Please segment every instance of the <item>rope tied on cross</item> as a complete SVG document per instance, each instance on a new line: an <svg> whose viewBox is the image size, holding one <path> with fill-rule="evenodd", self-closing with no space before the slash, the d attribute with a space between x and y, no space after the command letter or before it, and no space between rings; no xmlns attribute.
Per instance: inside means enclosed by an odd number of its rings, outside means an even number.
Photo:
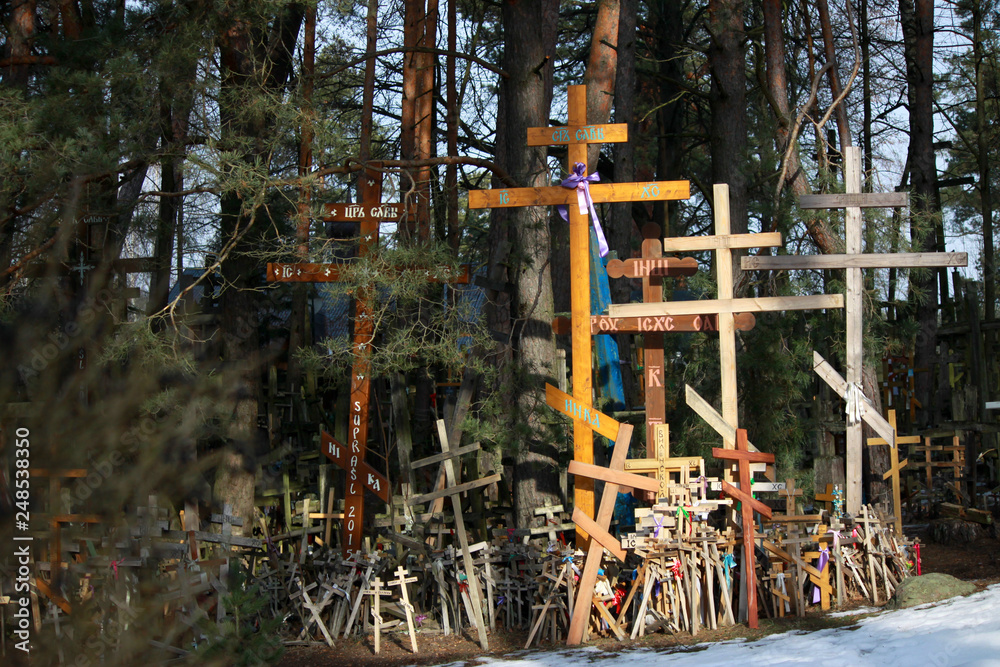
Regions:
<svg viewBox="0 0 1000 667"><path fill-rule="evenodd" d="M605 257L609 253L609 248L599 221L589 187L589 183L601 181L598 172L585 176L586 166L583 162L575 162L573 169L573 173L561 182L562 187L576 189L577 195L578 210L581 215L586 215L589 211L595 233L598 241L601 257ZM561 217L568 222L569 218L567 206L560 205L557 208Z"/></svg>

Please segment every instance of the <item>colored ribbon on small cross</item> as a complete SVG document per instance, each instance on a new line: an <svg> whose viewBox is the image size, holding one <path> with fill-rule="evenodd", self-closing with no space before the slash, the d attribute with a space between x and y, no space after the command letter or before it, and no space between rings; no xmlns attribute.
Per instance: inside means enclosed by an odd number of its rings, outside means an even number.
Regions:
<svg viewBox="0 0 1000 667"><path fill-rule="evenodd" d="M839 543L841 536L841 532L837 530L831 530L827 531L833 534L834 550L839 549Z"/></svg>
<svg viewBox="0 0 1000 667"><path fill-rule="evenodd" d="M654 524L654 539L658 539L663 523L663 516L653 514Z"/></svg>
<svg viewBox="0 0 1000 667"><path fill-rule="evenodd" d="M732 588L732 579L730 569L737 566L734 556L731 553L727 553L723 561L725 575L727 586L730 591Z"/></svg>
<svg viewBox="0 0 1000 667"><path fill-rule="evenodd" d="M118 580L118 566L124 563L124 559L120 560L110 560L110 566L113 570L115 579Z"/></svg>
<svg viewBox="0 0 1000 667"><path fill-rule="evenodd" d="M579 212L585 216L589 211L595 233L598 241L601 257L607 256L609 248L599 221L589 189L589 184L601 180L598 172L585 176L586 164L576 161L573 168L573 173L561 182L562 187L576 189ZM567 206L561 205L557 209L564 220L569 221Z"/></svg>
<svg viewBox="0 0 1000 667"><path fill-rule="evenodd" d="M777 585L778 589L783 595L787 597L787 593L786 584L785 578L786 576L784 572L777 572ZM790 603L786 598L784 601L785 613L790 612Z"/></svg>
<svg viewBox="0 0 1000 667"><path fill-rule="evenodd" d="M820 550L819 560L817 568L821 573L827 565L829 560L829 550L825 547ZM821 602L821 592L820 588L817 584L813 590L812 602L815 604Z"/></svg>

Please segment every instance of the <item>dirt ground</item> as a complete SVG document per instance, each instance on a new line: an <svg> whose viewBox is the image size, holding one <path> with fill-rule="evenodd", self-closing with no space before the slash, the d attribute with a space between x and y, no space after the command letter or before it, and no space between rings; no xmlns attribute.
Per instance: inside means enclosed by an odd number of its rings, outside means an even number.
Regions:
<svg viewBox="0 0 1000 667"><path fill-rule="evenodd" d="M419 653L412 653L406 633L385 633L382 638L380 654L374 654L372 635L361 639L338 638L336 648L329 648L324 644L288 647L278 667L402 667L406 665L432 665L471 661L484 655L497 656L508 655L523 649L528 633L497 631L489 634L490 650L487 654L481 650L473 634L443 636L427 634L417 634ZM983 538L971 544L943 545L930 543L921 528L906 532L921 539L922 573L941 572L976 583L980 588L1000 581L1000 541L993 538ZM772 633L793 630L814 630L853 623L856 619L851 617L830 618L816 609L802 618L762 619L758 630L753 630L740 626L713 631L700 631L697 637L659 633L625 644L610 639L598 639L589 643L607 651L638 647L671 647L743 637L753 639ZM563 648L562 644L543 643L540 648L554 650Z"/></svg>

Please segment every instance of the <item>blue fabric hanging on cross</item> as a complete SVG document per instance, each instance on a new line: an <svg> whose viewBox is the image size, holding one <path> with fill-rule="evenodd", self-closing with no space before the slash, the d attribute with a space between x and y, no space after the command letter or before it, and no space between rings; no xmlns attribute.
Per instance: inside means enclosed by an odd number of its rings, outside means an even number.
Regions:
<svg viewBox="0 0 1000 667"><path fill-rule="evenodd" d="M593 337L597 366L597 382L601 398L610 402L603 405L601 409L606 413L625 410L625 403L618 346L614 338L607 334L600 334ZM605 262L607 258L602 258L599 253L599 244L594 230L591 225L590 234L590 261L591 315L604 314L611 303L610 286Z"/></svg>

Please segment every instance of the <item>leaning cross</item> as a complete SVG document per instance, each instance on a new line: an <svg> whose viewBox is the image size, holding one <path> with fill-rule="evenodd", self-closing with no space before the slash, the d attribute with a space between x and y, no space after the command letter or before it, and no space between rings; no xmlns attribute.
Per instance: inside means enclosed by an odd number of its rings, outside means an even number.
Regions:
<svg viewBox="0 0 1000 667"><path fill-rule="evenodd" d="M908 205L908 193L861 193L861 153L859 147L845 147L844 152L845 194L805 195L799 198L801 208L845 209L846 254L766 257L747 257L742 260L743 270L846 269L847 287L846 330L846 359L847 375L845 392L839 395L846 400L850 391L856 399L863 395L861 391L863 360L863 268L902 268L968 266L967 253L922 253L862 254L862 208L901 207ZM861 508L862 434L860 421L848 419L846 474L846 510L855 516Z"/></svg>
<svg viewBox="0 0 1000 667"><path fill-rule="evenodd" d="M900 437L896 435L894 443L890 445L890 468L883 475L883 480L892 477L892 489L894 508L895 525L897 537L902 537L902 514L900 480L900 473L909 463L908 459L899 460L899 445L906 444L921 444L920 436L912 436ZM891 444L885 438L868 438L867 442L868 446ZM890 410L888 421L895 434L896 428L896 410Z"/></svg>
<svg viewBox="0 0 1000 667"><path fill-rule="evenodd" d="M723 480L722 485L723 493L741 502L742 528L742 538L744 551L743 564L743 578L746 591L749 628L758 628L755 573L754 534L753 512L755 511L770 519L772 515L770 507L755 499L750 492L751 482L750 462L774 463L774 455L749 451L745 428L736 430L736 451L722 448L713 448L713 457L738 462L740 488L737 488Z"/></svg>
<svg viewBox="0 0 1000 667"><path fill-rule="evenodd" d="M574 509L573 520L592 537L588 546L583 569L577 587L579 592L574 604L566 641L567 645L579 645L583 640L583 636L589 622L590 610L595 601L594 593L603 553L606 548L623 562L625 554L619 542L612 537L608 531L613 514L620 483L639 488L658 488L658 482L647 477L626 473L622 469L627 456L633 428L630 424L619 424L605 416L605 423L618 425L609 468L603 468L576 461L571 462L569 470L579 479L586 476L592 479L603 479L605 484L595 521L578 507ZM612 624L612 629L618 628Z"/></svg>
<svg viewBox="0 0 1000 667"><path fill-rule="evenodd" d="M469 207L473 209L485 208L566 205L569 210L569 243L570 247L573 395L577 401L589 404L592 399L592 367L591 340L589 331L590 305L589 245L590 239L587 208L578 205L583 197L581 190L555 186L548 187L469 191ZM588 144L627 141L627 125L587 125L586 86L569 86L568 107L568 124L564 127L527 128L527 143L531 146L566 145L568 150L568 171L573 174L578 163L586 170ZM592 184L588 187L592 203L599 203L687 199L691 193L688 181L669 182ZM593 431L588 425L574 421L574 460L593 463ZM582 479L574 487L575 506L590 516L594 514L594 493L592 480ZM585 539L585 535L578 531L578 544Z"/></svg>
<svg viewBox="0 0 1000 667"><path fill-rule="evenodd" d="M397 579L389 580L389 586L399 586L400 588L402 601L401 605L405 612L409 636L413 653L418 653L417 644L413 622L413 606L409 600L407 584L418 581L418 576L408 577L408 571L400 564L395 572Z"/></svg>

